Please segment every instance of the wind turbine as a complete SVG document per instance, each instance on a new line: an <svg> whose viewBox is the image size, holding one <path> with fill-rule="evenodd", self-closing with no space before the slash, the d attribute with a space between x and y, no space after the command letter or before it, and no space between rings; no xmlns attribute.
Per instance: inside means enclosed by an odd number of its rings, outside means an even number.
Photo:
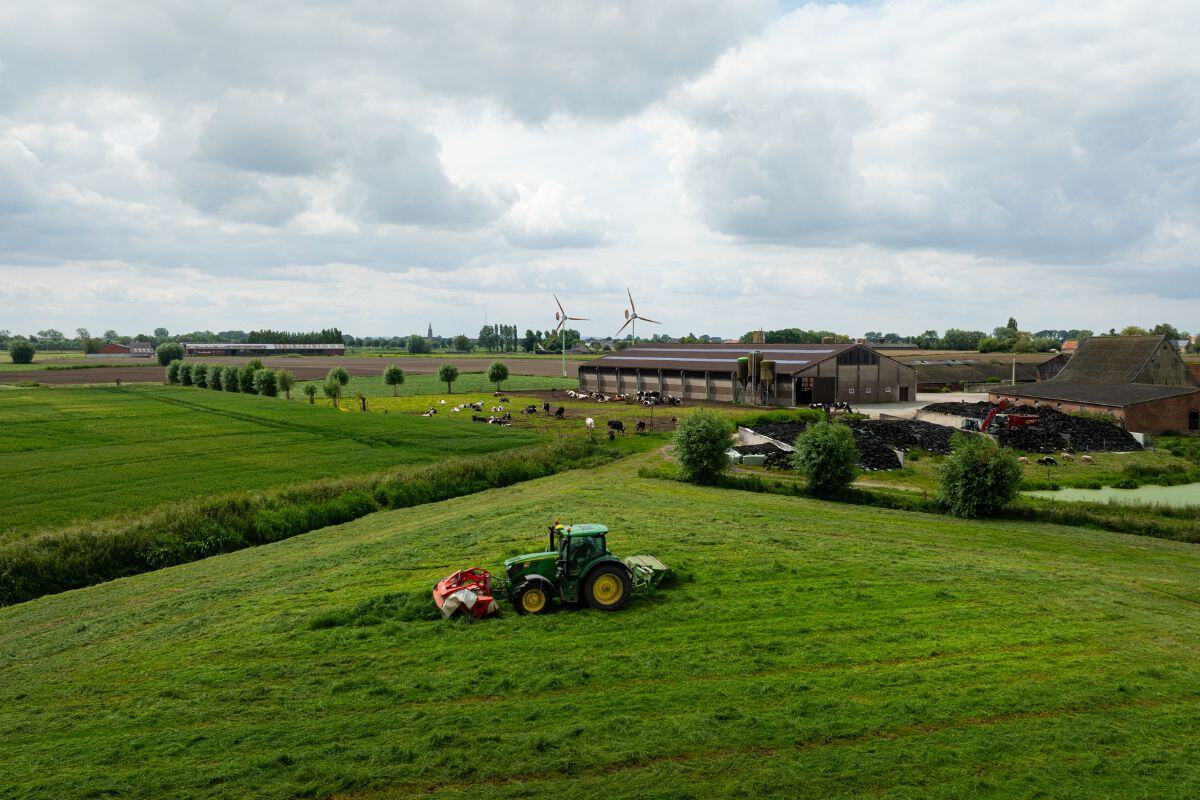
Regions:
<svg viewBox="0 0 1200 800"><path fill-rule="evenodd" d="M633 344L637 344L636 333L636 321L641 320L641 321L656 324L661 324L660 322L645 317L638 314L633 298L629 289L627 287L627 292L630 302L630 308L624 311L625 322L617 332L617 336L628 326L632 325L631 332L633 339Z"/></svg>
<svg viewBox="0 0 1200 800"><path fill-rule="evenodd" d="M588 318L581 318L568 316L556 295L553 295L558 308L555 313L556 325L551 335L561 332L560 339L560 348L562 356L562 377L566 379L567 375L565 364L565 322L569 320L574 321L589 321Z"/></svg>

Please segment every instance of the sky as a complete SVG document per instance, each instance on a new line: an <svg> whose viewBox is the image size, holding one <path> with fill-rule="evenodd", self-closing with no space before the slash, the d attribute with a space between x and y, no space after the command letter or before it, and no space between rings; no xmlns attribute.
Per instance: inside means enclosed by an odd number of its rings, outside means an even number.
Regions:
<svg viewBox="0 0 1200 800"><path fill-rule="evenodd" d="M551 328L556 293L585 335L608 336L620 327L628 286L641 311L669 332L735 336L758 326L909 333L952 327L989 330L1014 316L1024 329L1115 328L1167 321L1195 332L1200 318L1200 3L901 0L847 4L738 0L563 2L480 0L227 3L15 0L0 5L0 329L117 331L338 328L356 335L476 332L484 321Z"/></svg>

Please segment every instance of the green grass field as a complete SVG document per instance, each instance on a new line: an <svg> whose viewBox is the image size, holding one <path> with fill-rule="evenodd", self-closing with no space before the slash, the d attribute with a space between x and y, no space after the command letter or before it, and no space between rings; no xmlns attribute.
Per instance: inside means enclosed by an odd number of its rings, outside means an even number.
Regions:
<svg viewBox="0 0 1200 800"><path fill-rule="evenodd" d="M453 384L453 393L448 393L446 384L433 375L407 374L404 384L397 388L400 396L414 396L435 395L449 399L460 394L486 394L490 397L497 387L487 381L485 374L481 372L462 373ZM503 391L513 393L532 390L578 388L578 378L562 378L522 375L511 375L502 385ZM344 389L346 398L353 398L359 393L371 397L393 397L393 387L386 385L381 376L352 377ZM302 393L304 383L314 383L319 390L324 380L302 382L293 390L294 394ZM318 395L318 400L323 399L323 395ZM453 400L457 403L464 400Z"/></svg>
<svg viewBox="0 0 1200 800"><path fill-rule="evenodd" d="M593 471L580 471L428 506L377 515L275 544L0 609L0 795L13 798L145 797L581 797L1186 798L1200 794L1200 741L1194 723L1200 702L1200 550L1179 543L1055 526L976 522L634 478L646 456ZM614 615L579 610L468 623L421 619L430 582L461 566L497 564L504 556L540 547L543 525L554 516L608 523L611 547L622 554L650 551L685 572L685 580Z"/></svg>
<svg viewBox="0 0 1200 800"><path fill-rule="evenodd" d="M291 401L181 387L141 386L121 388L9 388L0 395L0 534L9 537L82 519L93 519L138 511L173 500L270 487L327 476L364 473L396 465L433 461L444 457L496 451L537 441L533 432L470 424L469 420L438 420L441 424L410 415L354 414L295 398Z"/></svg>

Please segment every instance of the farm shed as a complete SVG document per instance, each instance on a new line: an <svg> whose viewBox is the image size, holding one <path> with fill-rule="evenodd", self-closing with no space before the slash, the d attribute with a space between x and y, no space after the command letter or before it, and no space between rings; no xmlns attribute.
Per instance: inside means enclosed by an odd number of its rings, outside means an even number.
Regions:
<svg viewBox="0 0 1200 800"><path fill-rule="evenodd" d="M1177 430L1200 430L1200 384L1188 369L1173 345L1161 336L1091 337L1081 342L1077 351L1056 377L1028 386L996 388L989 393L992 400L1004 398L1071 411L1108 413L1123 422L1127 430L1150 433Z"/></svg>
<svg viewBox="0 0 1200 800"><path fill-rule="evenodd" d="M149 342L135 341L127 344L119 343L106 343L100 346L94 355L107 356L124 356L138 358L151 358L154 354L154 348Z"/></svg>
<svg viewBox="0 0 1200 800"><path fill-rule="evenodd" d="M217 342L215 343L182 343L186 357L205 356L273 356L293 354L317 356L334 355L345 355L345 344L309 344L287 343L276 344L268 343L239 343Z"/></svg>
<svg viewBox="0 0 1200 800"><path fill-rule="evenodd" d="M953 390L962 390L971 384L1011 382L1014 370L1011 362L977 359L946 358L942 359L931 359L903 360L916 370L918 391L938 391L948 386ZM1038 380L1038 364L1018 362L1015 367L1017 383L1026 383Z"/></svg>
<svg viewBox="0 0 1200 800"><path fill-rule="evenodd" d="M841 402L856 404L890 403L916 399L916 370L860 344L698 344L692 345L649 343L632 346L581 365L578 371L581 389L612 394L658 391L685 399L730 402L753 402L756 396L760 404L786 406ZM739 358L749 358L752 351L758 352L765 367L750 371L758 384L738 380Z"/></svg>

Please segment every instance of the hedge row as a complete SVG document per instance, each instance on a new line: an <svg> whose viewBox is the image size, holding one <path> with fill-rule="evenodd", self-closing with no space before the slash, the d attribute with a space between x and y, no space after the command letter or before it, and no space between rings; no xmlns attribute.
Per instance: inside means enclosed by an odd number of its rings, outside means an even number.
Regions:
<svg viewBox="0 0 1200 800"><path fill-rule="evenodd" d="M290 396L290 391L296 381L295 375L288 370L282 369L275 371L266 368L256 359L241 367L198 363L175 360L166 365L165 375L167 383L178 385L212 389L217 391L240 392L274 397L281 391Z"/></svg>
<svg viewBox="0 0 1200 800"><path fill-rule="evenodd" d="M504 453L450 460L434 465L317 481L269 492L240 494L169 504L132 519L85 524L0 545L0 606L276 541L355 519L380 510L412 507L546 476L568 469L591 466L619 457L615 449L583 438Z"/></svg>

